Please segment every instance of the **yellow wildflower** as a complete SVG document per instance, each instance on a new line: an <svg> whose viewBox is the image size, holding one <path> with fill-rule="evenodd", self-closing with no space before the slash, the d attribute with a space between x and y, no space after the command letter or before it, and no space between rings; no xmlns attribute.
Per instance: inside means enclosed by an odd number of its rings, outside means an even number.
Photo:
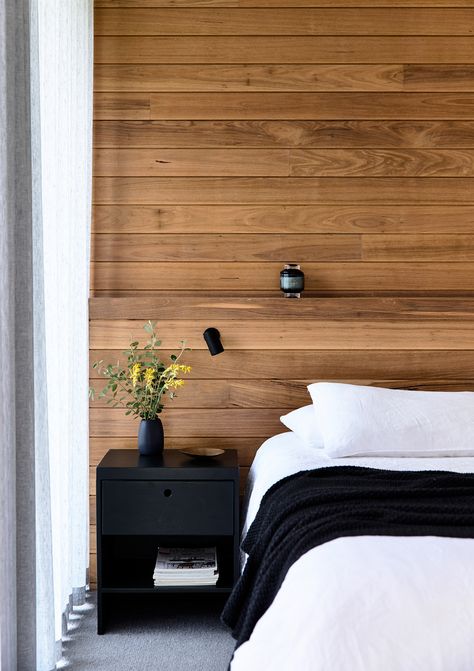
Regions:
<svg viewBox="0 0 474 671"><path fill-rule="evenodd" d="M169 381L168 386L172 388L178 388L183 386L184 384L184 380L180 379L174 379Z"/></svg>
<svg viewBox="0 0 474 671"><path fill-rule="evenodd" d="M154 369L150 368L145 369L144 378L146 386L146 387L149 391L152 388L155 377L155 373Z"/></svg>
<svg viewBox="0 0 474 671"><path fill-rule="evenodd" d="M133 387L135 387L138 383L141 371L141 364L139 363L134 363L130 370L130 379L131 377Z"/></svg>

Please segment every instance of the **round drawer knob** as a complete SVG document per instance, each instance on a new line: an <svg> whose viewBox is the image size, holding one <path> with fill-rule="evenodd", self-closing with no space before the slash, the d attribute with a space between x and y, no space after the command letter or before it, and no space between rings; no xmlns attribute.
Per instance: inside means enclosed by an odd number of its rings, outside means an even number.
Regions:
<svg viewBox="0 0 474 671"><path fill-rule="evenodd" d="M170 497L172 494L172 490L170 489L165 489L163 493L165 497Z"/></svg>

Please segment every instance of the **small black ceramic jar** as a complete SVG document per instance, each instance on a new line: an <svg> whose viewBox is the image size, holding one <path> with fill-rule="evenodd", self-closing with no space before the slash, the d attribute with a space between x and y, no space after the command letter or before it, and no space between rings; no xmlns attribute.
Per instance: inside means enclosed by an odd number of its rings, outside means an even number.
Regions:
<svg viewBox="0 0 474 671"><path fill-rule="evenodd" d="M304 289L304 273L300 268L300 264L286 264L280 274L280 288L286 298L301 298L301 293Z"/></svg>

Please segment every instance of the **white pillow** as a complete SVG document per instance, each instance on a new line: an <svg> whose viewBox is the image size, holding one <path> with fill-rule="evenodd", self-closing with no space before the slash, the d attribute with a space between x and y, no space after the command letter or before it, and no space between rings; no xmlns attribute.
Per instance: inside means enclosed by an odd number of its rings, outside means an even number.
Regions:
<svg viewBox="0 0 474 671"><path fill-rule="evenodd" d="M308 446L321 449L323 448L323 442L314 406L311 404L300 408L280 417L280 421L288 428L292 431Z"/></svg>
<svg viewBox="0 0 474 671"><path fill-rule="evenodd" d="M308 386L318 417L318 422L323 438L325 452L331 457L358 456L463 456L474 455L474 392L428 392L399 390L334 383L316 383Z"/></svg>

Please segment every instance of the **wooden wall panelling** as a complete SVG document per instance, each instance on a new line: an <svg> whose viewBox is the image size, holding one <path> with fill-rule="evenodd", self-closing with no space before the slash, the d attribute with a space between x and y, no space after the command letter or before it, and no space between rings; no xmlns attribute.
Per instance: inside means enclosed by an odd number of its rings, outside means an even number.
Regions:
<svg viewBox="0 0 474 671"><path fill-rule="evenodd" d="M96 91L180 91L184 92L253 91L257 92L286 91L326 92L365 91L409 91L414 92L459 91L472 92L474 73L473 65L445 65L441 66L421 64L357 64L343 65L299 64L290 65L266 64L239 65L200 65L106 64L96 65Z"/></svg>
<svg viewBox="0 0 474 671"><path fill-rule="evenodd" d="M92 320L146 320L150 312L160 315L161 319L189 320L196 319L215 319L248 320L256 319L278 320L282 318L319 320L324 319L353 320L357 318L373 321L383 321L395 318L399 321L418 321L455 319L456 321L473 320L474 302L473 297L461 297L451 296L448 300L443 297L434 296L384 297L343 297L336 300L318 297L317 299L305 297L305 301L287 301L274 294L269 297L261 294L256 298L243 294L236 297L221 296L213 292L207 293L182 293L175 295L158 292L153 296L144 296L136 295L132 298L90 298L90 316ZM221 359L215 357L213 361L218 365Z"/></svg>
<svg viewBox="0 0 474 671"><path fill-rule="evenodd" d="M266 436L280 431L279 414L307 402L306 383L323 379L415 389L471 389L474 351L474 5L469 0L183 0L95 0L94 211L92 250L91 359L117 360L132 335L141 338L143 321L157 319L167 349L186 336L194 350L187 355L193 368L188 385L164 415L168 446L177 450L187 444L235 447L239 450L243 481L256 449ZM96 464L109 447L134 447L137 424L99 401L91 406L91 485ZM283 262L301 262L307 277L306 297L294 303L279 297L278 276ZM211 359L202 340L201 331L212 324L221 330L226 352ZM91 384L99 387L96 370L91 370Z"/></svg>
<svg viewBox="0 0 474 671"><path fill-rule="evenodd" d="M128 65L107 64L96 66L96 91L279 91L399 91L404 89L404 65L311 65L307 64L281 65L215 65L211 64L163 65ZM433 88L442 86L441 75L433 68L427 70L426 75L421 67L410 71L411 87L423 86L425 80L430 81ZM453 72L446 71L444 78L452 74L451 80L457 84L458 90L463 86L466 90L472 79L472 68L465 66L461 69L453 65Z"/></svg>
<svg viewBox="0 0 474 671"><path fill-rule="evenodd" d="M365 177L356 179L340 177L314 178L244 177L190 177L94 177L95 200L97 204L155 204L158 198L162 204L240 204L244 203L319 204L337 203L412 204L474 204L474 178L419 178L403 177L397 178L385 177L375 178Z"/></svg>
<svg viewBox="0 0 474 671"><path fill-rule="evenodd" d="M313 63L328 64L345 62L349 64L390 64L400 62L402 54L404 63L435 64L474 63L474 56L471 37L457 36L310 36L263 36L259 35L227 36L197 36L160 37L140 36L100 36L96 38L95 63L133 64L160 63L180 64L253 63L277 64L286 63Z"/></svg>
<svg viewBox="0 0 474 671"><path fill-rule="evenodd" d="M96 205L94 209L94 229L96 234L140 234L173 233L202 234L261 233L272 234L277 233L294 234L299 233L318 234L395 234L399 235L422 234L471 234L474 229L474 206L436 205L345 205L248 205L157 205L153 206L117 205Z"/></svg>
<svg viewBox="0 0 474 671"><path fill-rule="evenodd" d="M474 150L416 149L403 150L391 149L239 149L228 150L224 148L214 149L127 149L96 149L95 154L95 175L100 176L185 176L192 177L199 171L200 176L292 176L297 177L330 176L358 177L373 176L428 177L432 176L465 177L474 177Z"/></svg>
<svg viewBox="0 0 474 671"><path fill-rule="evenodd" d="M96 121L94 141L96 148L190 148L233 147L264 148L287 147L331 149L383 149L394 148L447 149L474 148L474 121L452 120L369 120L292 120L199 120L187 121L179 120L145 121L123 120Z"/></svg>
<svg viewBox="0 0 474 671"><path fill-rule="evenodd" d="M469 36L474 33L474 9L418 8L407 8L393 7L389 13L383 8L299 8L276 8L269 12L266 8L249 9L189 8L185 13L179 8L145 8L141 7L124 12L119 9L97 9L95 16L95 36L166 35L290 35L367 35L424 35L447 36L460 35Z"/></svg>
<svg viewBox="0 0 474 671"><path fill-rule="evenodd" d="M202 7L264 7L268 8L283 7L373 7L373 0L298 0L294 2L290 0L94 0L95 8L138 8L179 7L183 8ZM390 8L397 7L445 7L449 8L464 7L472 7L472 0L377 0L377 6Z"/></svg>
<svg viewBox="0 0 474 671"><path fill-rule="evenodd" d="M268 120L305 119L310 120L331 118L343 120L352 119L403 119L420 120L455 119L474 119L474 93L450 93L362 92L308 93L294 92L291 96L286 92L265 92L179 93L150 93L148 103L150 119L165 119L187 120L190 116L195 120L230 119L257 119ZM111 93L99 93L97 96L99 105L102 97L113 98ZM116 104L120 104L123 93L116 93L115 98ZM470 46L474 58L473 42ZM129 94L129 96L136 95L140 100L140 94Z"/></svg>
<svg viewBox="0 0 474 671"><path fill-rule="evenodd" d="M150 263L134 262L96 262L92 268L95 291L98 295L103 292L113 296L133 292L165 290L183 291L195 287L208 291L217 290L222 292L244 290L252 294L261 291L271 292L278 283L282 262L262 263L261 267L250 267L247 262L199 262ZM304 263L307 291L325 293L376 292L388 292L399 294L406 292L441 292L461 293L474 291L474 269L472 263L445 262L440 270L439 262L363 262Z"/></svg>

